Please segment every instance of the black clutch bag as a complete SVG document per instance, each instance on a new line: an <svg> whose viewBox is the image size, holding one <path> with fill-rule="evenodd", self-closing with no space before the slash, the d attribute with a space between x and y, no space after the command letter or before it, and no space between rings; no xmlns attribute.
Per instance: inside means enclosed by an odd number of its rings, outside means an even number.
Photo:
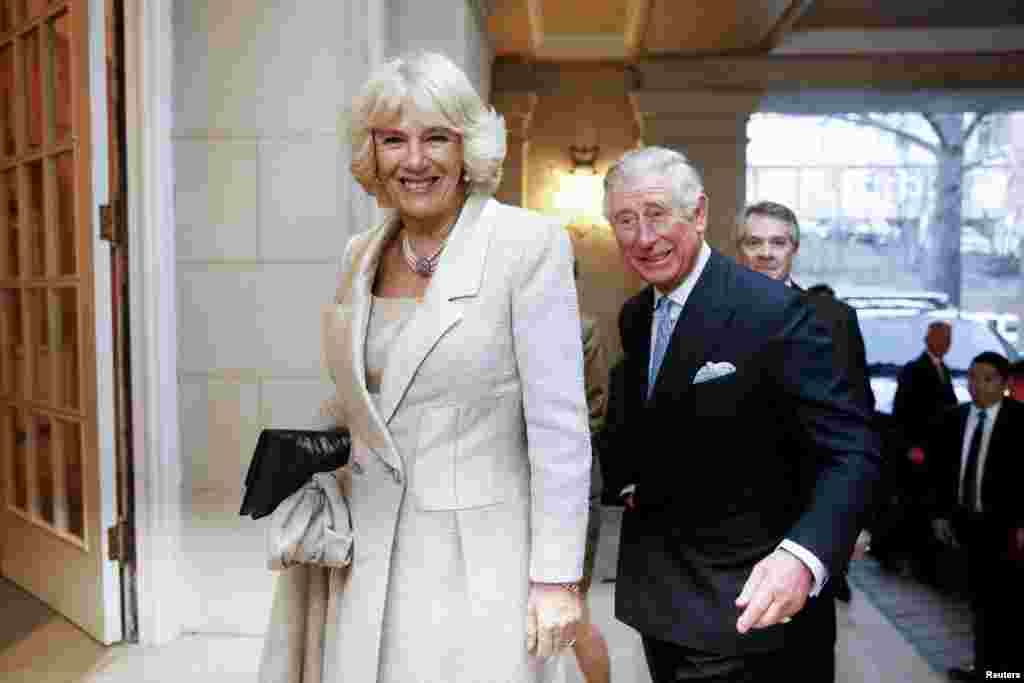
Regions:
<svg viewBox="0 0 1024 683"><path fill-rule="evenodd" d="M254 520L271 514L283 500L297 491L317 473L332 471L348 463L351 446L351 435L346 429L329 431L280 429L264 429L261 433L245 478L245 489L240 512L241 516L250 515Z"/></svg>

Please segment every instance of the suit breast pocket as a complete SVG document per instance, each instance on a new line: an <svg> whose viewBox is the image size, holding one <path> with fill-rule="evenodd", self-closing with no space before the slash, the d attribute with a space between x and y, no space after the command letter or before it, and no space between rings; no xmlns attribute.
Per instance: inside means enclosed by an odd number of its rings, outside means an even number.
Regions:
<svg viewBox="0 0 1024 683"><path fill-rule="evenodd" d="M711 418L722 417L736 417L743 398L742 383L735 372L729 375L694 384L692 393L694 402L695 414L699 417Z"/></svg>

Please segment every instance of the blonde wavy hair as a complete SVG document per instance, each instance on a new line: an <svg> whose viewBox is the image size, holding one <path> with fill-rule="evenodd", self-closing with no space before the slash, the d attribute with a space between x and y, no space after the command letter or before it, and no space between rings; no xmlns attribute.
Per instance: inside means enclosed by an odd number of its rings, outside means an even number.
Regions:
<svg viewBox="0 0 1024 683"><path fill-rule="evenodd" d="M414 52L388 61L373 73L353 101L347 116L347 129L352 155L350 171L367 193L375 197L382 208L394 207L379 179L372 133L373 127L400 115L403 102L412 101L422 111L440 114L463 139L463 165L469 192L493 195L500 183L506 150L506 130L503 118L492 108L486 106L463 72L445 56L431 52Z"/></svg>

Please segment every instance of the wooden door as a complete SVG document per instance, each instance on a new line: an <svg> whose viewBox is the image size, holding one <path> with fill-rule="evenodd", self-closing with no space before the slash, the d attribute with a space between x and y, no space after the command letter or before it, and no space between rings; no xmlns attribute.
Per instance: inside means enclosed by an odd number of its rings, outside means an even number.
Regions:
<svg viewBox="0 0 1024 683"><path fill-rule="evenodd" d="M117 520L113 364L109 248L97 239L97 205L107 201L108 172L104 0L0 0L0 391L0 460L4 487L0 526L3 537L0 571L105 644L122 639L119 565L108 559L108 528Z"/></svg>

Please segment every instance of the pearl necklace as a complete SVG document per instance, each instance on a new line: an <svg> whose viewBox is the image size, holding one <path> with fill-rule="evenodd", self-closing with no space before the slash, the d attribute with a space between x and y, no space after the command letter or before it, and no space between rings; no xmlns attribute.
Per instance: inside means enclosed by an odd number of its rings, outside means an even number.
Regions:
<svg viewBox="0 0 1024 683"><path fill-rule="evenodd" d="M447 241L447 235L437 249L431 256L427 257L418 256L413 249L407 233L403 235L402 244L403 254L408 265L412 271L423 277L430 277L436 269L439 261L440 256L446 245Z"/></svg>
<svg viewBox="0 0 1024 683"><path fill-rule="evenodd" d="M411 270L422 277L430 277L435 271L438 265L441 254L445 248L452 229L461 215L461 206L459 212L449 226L444 238L434 253L428 257L418 256L415 252L409 239L407 230L403 230L402 249L405 260Z"/></svg>

